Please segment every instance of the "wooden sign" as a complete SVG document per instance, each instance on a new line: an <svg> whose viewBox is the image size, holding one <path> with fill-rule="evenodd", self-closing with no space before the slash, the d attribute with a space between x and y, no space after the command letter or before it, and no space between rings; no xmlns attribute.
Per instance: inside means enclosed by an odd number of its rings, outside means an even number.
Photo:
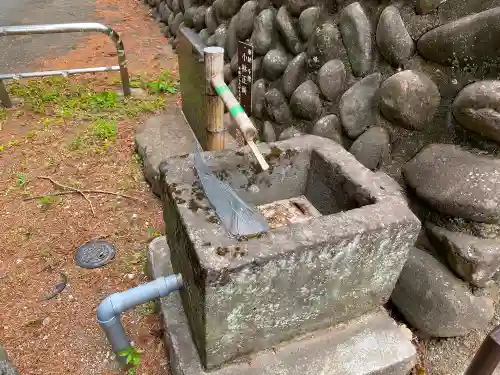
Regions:
<svg viewBox="0 0 500 375"><path fill-rule="evenodd" d="M253 46L249 44L239 41L238 46L238 100L248 116L251 116L252 100L253 69Z"/></svg>

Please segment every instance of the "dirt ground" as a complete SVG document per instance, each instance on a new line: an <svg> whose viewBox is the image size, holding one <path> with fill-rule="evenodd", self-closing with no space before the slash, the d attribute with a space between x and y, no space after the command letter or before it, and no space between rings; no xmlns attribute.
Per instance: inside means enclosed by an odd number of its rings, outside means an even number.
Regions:
<svg viewBox="0 0 500 375"><path fill-rule="evenodd" d="M142 75L142 84L153 91L144 98L125 102L109 93L119 87L116 73L29 85L25 80L10 89L19 94L16 107L0 113L0 211L0 342L4 345L11 360L22 375L103 374L119 374L126 372L117 368L111 350L96 321L95 312L100 301L108 295L134 286L147 280L143 268L147 243L163 230L161 205L143 179L140 162L136 157L133 138L136 128L152 113L161 111L165 103L177 100L172 84L177 74L175 58L157 24L149 15L149 9L139 0L96 0L96 17L115 28L123 37L132 76ZM143 352L137 374L152 375L169 374L163 346L159 319L148 304L125 314L124 325L135 345ZM116 51L105 35L94 35L81 40L70 53L56 59L38 62L42 68L99 66L116 64ZM104 267L90 270L77 267L74 258L78 246L94 238L104 238L116 247L116 258ZM62 184L82 189L95 189L130 195L136 199L110 194L88 193L86 198L79 194L51 195L62 190L43 176ZM67 288L52 300L43 300L60 280L60 271L68 277ZM166 68L173 74L166 91L154 92L160 82L157 78ZM39 101L40 89L45 93ZM83 87L91 88L88 94Z"/></svg>

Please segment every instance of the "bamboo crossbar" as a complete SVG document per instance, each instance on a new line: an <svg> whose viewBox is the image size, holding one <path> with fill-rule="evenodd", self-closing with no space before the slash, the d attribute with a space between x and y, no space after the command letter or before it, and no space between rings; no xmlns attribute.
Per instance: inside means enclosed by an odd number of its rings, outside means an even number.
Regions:
<svg viewBox="0 0 500 375"><path fill-rule="evenodd" d="M225 132L222 116L223 114L223 106L225 105L241 131L246 142L263 170L268 170L269 166L254 142L257 135L257 130L223 79L224 53L224 49L219 47L212 46L204 48L205 74L205 110L208 141L207 143L210 150L218 150L224 148L223 132Z"/></svg>
<svg viewBox="0 0 500 375"><path fill-rule="evenodd" d="M238 101L225 83L223 77L218 75L213 77L211 81L215 90L229 111L242 133L252 152L258 161L262 169L265 170L269 169L269 166L253 141L257 135L257 130L243 109Z"/></svg>

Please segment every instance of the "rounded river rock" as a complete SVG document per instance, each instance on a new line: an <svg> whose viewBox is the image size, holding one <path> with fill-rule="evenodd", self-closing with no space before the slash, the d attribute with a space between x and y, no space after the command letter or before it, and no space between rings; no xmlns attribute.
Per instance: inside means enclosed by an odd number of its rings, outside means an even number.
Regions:
<svg viewBox="0 0 500 375"><path fill-rule="evenodd" d="M386 80L381 86L379 91L380 99L380 110L384 117L393 122L407 129L421 130L427 123L434 115L439 106L441 98L439 90L436 84L427 76L423 73L411 70L407 70L395 74Z"/></svg>
<svg viewBox="0 0 500 375"><path fill-rule="evenodd" d="M346 78L346 72L344 64L341 60L331 60L322 66L318 72L318 83L322 93L328 100L333 101L344 91L344 87Z"/></svg>
<svg viewBox="0 0 500 375"><path fill-rule="evenodd" d="M412 56L415 51L415 43L408 32L398 9L394 6L390 6L385 8L380 17L377 28L376 39L377 44L382 55L394 66L401 66Z"/></svg>
<svg viewBox="0 0 500 375"><path fill-rule="evenodd" d="M311 80L308 80L300 85L293 93L290 102L290 107L295 116L304 119L308 120L312 120L316 118L319 114L321 110L322 103L319 97L319 90L315 83Z"/></svg>
<svg viewBox="0 0 500 375"><path fill-rule="evenodd" d="M482 135L496 142L500 142L500 81L479 81L465 87L456 97L453 104L453 112L454 116L460 125L469 130Z"/></svg>

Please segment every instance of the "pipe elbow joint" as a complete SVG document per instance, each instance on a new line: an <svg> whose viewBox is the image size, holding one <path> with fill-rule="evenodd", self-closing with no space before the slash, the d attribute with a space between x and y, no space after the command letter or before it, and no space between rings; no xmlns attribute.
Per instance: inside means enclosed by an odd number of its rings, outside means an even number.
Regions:
<svg viewBox="0 0 500 375"><path fill-rule="evenodd" d="M173 291L180 289L183 283L182 277L180 274L159 278L153 281L135 288L122 292L118 292L110 295L101 302L97 309L97 320L101 325L114 320L122 313L132 307L138 304L147 302L155 298L166 296ZM150 297L143 300L144 292Z"/></svg>
<svg viewBox="0 0 500 375"><path fill-rule="evenodd" d="M100 304L97 309L97 319L100 324L104 324L112 320L116 317L117 313L115 310L112 300L113 295L109 295L111 296L106 297Z"/></svg>

